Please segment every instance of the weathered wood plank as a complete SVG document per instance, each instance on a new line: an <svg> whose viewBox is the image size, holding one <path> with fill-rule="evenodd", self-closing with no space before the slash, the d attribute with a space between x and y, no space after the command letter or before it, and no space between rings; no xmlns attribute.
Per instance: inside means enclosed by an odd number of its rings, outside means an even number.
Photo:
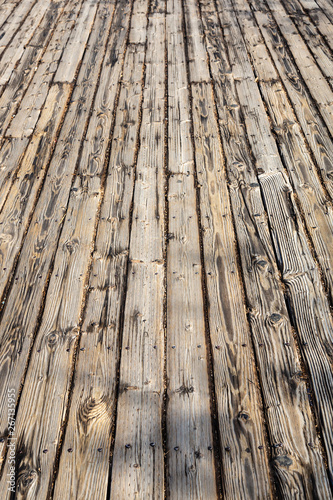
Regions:
<svg viewBox="0 0 333 500"><path fill-rule="evenodd" d="M217 498L213 450L213 440L210 411L210 393L209 389L204 312L202 290L202 281L196 200L193 175L189 176L175 173L170 176L168 193L169 207L169 239L167 253L167 358L168 393L167 416L168 478L168 490L171 499L187 498L192 499Z"/></svg>
<svg viewBox="0 0 333 500"><path fill-rule="evenodd" d="M210 77L207 66L207 56L203 42L203 37L202 26L200 22L200 18L197 4L192 1L185 1L183 4L186 16L187 32L187 46L189 63L189 67L192 77L192 81L202 82L205 81L210 81Z"/></svg>
<svg viewBox="0 0 333 500"><path fill-rule="evenodd" d="M112 468L111 499L141 497L156 499L163 497L164 491L164 462L162 436L162 415L164 388L163 377L164 337L164 314L163 310L164 292L164 204L164 118L165 80L164 76L165 62L165 16L160 12L149 17L141 129L133 201L133 218L130 237L129 258L126 298L124 310L122 345L119 379L119 395L117 407L115 441L112 459Z"/></svg>
<svg viewBox="0 0 333 500"><path fill-rule="evenodd" d="M137 44L142 43L140 44L145 44L146 38L147 11L147 0L137 0L134 4L133 9L130 34L129 37L129 43L132 44L136 43Z"/></svg>
<svg viewBox="0 0 333 500"><path fill-rule="evenodd" d="M126 280L129 242L130 218L130 209L133 195L135 151L139 122L141 91L141 72L144 60L144 50L140 47L129 46L127 53L122 86L117 111L104 197L100 215L92 263L85 315L80 342L80 350L75 369L73 389L70 409L55 488L54 498L95 498L105 498L108 486L109 460L116 395L117 370L119 361L120 329ZM70 454L67 449L73 450Z"/></svg>
<svg viewBox="0 0 333 500"><path fill-rule="evenodd" d="M168 12L166 20L167 26L168 74L168 121L173 124L169 134L168 145L168 151L169 167L172 171L186 174L189 173L193 174L194 170L193 148L191 140L182 140L182 137L191 138L190 102L187 77L187 69L185 53L185 46L182 22L182 3L178 0L168 0ZM177 133L171 133L174 126L177 126Z"/></svg>
<svg viewBox="0 0 333 500"><path fill-rule="evenodd" d="M265 414L271 446L273 469L277 477L277 488L283 498L292 498L295 491L306 497L317 496L329 496L329 487L318 439L308 400L306 384L302 378L300 361L291 325L275 260L273 247L253 163L248 150L235 90L232 74L220 32L217 16L207 2L203 9L203 18L212 72L215 79L215 86L222 143L224 149L235 228L237 236L255 351L262 392ZM217 184L222 192L225 181L221 179ZM210 185L204 176L201 189ZM215 165L223 162L214 160ZM228 209L224 213L228 218ZM308 443L314 444L313 449Z"/></svg>
<svg viewBox="0 0 333 500"><path fill-rule="evenodd" d="M89 49L86 51L77 82L57 143L40 197L37 204L20 254L20 258L13 279L13 284L7 297L0 334L1 338L0 364L4 382L1 395L1 404L5 405L5 392L8 385L19 388L24 373L42 302L62 225L65 215L81 141L84 137L90 110L94 96L94 90L89 84L97 78L105 53L111 19L105 15L105 7L102 3L99 8L89 41ZM6 422L2 421L1 436L6 436ZM67 88L68 84L55 84L54 87ZM1 406L2 414L6 414L5 406ZM19 220L12 227L20 227ZM6 487L2 481L2 488Z"/></svg>
<svg viewBox="0 0 333 500"><path fill-rule="evenodd" d="M167 263L167 378L168 382L167 391L168 398L166 419L167 439L167 467L168 475L167 490L171 499L217 498L213 445L208 368L205 333L205 324L198 220L196 210L196 191L194 183L194 156L191 135L190 97L187 76L187 67L183 26L184 16L181 1L171 0L167 4L168 102L168 168L171 174L168 185L168 230ZM193 18L191 26L193 30L189 35L192 44L198 51L198 66L202 68L204 48L197 43L197 30L201 30L197 19ZM190 67L195 67L194 54L190 61ZM193 13L193 6L189 6L189 11Z"/></svg>

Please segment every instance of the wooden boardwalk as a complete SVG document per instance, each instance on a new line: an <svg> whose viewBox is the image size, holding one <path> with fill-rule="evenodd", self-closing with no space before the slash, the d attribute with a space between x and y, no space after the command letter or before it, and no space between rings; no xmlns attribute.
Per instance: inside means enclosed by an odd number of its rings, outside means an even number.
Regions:
<svg viewBox="0 0 333 500"><path fill-rule="evenodd" d="M0 0L0 500L22 499L99 500L332 499L333 477L333 0Z"/></svg>

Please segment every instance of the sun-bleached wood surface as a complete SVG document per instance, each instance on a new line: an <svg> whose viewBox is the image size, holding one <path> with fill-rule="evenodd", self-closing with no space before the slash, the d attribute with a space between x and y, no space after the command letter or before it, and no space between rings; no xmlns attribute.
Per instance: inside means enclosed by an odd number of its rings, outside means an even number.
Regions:
<svg viewBox="0 0 333 500"><path fill-rule="evenodd" d="M0 499L112 499L116 500L331 499L333 487L333 3L329 0L0 0ZM9 468L13 439L15 443L15 470ZM15 475L15 493L9 491L8 474ZM12 434L10 403L15 405L15 428Z"/></svg>

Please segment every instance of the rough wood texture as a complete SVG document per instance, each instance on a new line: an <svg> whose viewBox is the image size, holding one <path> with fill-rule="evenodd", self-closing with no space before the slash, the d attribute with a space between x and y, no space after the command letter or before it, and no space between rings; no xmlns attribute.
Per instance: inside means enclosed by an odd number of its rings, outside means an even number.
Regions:
<svg viewBox="0 0 333 500"><path fill-rule="evenodd" d="M333 484L333 5L329 0L0 0L0 499L173 499L177 500L332 499ZM11 470L11 410L7 394L15 390L15 467ZM8 473L15 476L11 492Z"/></svg>
<svg viewBox="0 0 333 500"><path fill-rule="evenodd" d="M94 251L92 260L90 280L86 300L86 310L83 324L73 387L72 400L64 442L60 458L58 477L55 490L55 498L92 498L106 495L109 470L109 453L116 400L117 372L120 353L119 336L125 289L129 241L130 219L129 214L133 194L135 151L139 126L141 91L141 81L144 58L143 46L128 46L112 141L103 201L101 208ZM72 453L67 452L72 447Z"/></svg>
<svg viewBox="0 0 333 500"><path fill-rule="evenodd" d="M314 484L318 491L327 494L328 488L327 481L323 483L324 465L320 453L316 457L308 449L308 442L316 438L316 432L311 417L310 407L308 403L305 383L299 377L301 373L299 360L283 295L283 291L276 268L271 240L252 160L249 154L236 99L234 84L224 46L219 41L218 32L219 28L216 13L210 11L209 6L203 8L203 18L206 31L213 77L222 79L222 86L215 86L222 142L226 157L226 165L230 183L230 192L234 215L234 222L238 240L249 315L262 388L263 400L273 458L274 469L280 494L284 497L292 499L294 490L298 490L305 496L313 491L312 478L316 478ZM311 461L311 472L307 479L303 479L306 474ZM300 434L300 429L304 429L304 434Z"/></svg>

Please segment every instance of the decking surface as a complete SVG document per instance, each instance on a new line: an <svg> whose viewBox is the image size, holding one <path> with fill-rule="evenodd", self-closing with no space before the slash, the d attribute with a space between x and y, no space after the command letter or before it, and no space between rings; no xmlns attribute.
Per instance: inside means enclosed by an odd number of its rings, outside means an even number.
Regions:
<svg viewBox="0 0 333 500"><path fill-rule="evenodd" d="M331 499L333 480L333 3L325 0L0 0L0 446L0 499L181 499ZM9 491L11 474L15 476L14 494Z"/></svg>

